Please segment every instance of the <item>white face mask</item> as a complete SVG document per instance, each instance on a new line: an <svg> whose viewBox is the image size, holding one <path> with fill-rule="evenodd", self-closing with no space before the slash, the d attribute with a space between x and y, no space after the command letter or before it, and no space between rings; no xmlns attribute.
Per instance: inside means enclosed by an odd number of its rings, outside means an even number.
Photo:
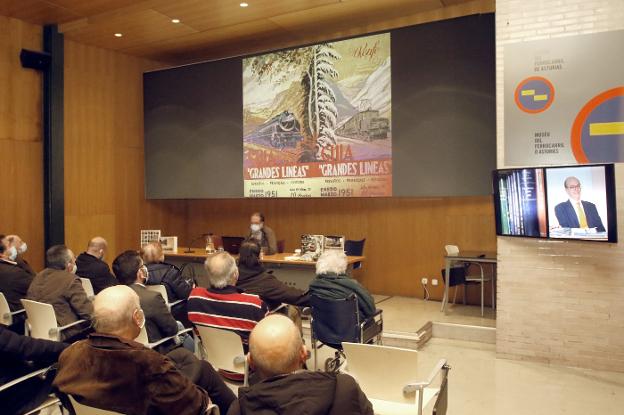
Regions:
<svg viewBox="0 0 624 415"><path fill-rule="evenodd" d="M77 269L77 265L75 264L74 264L71 271L69 271L73 274L76 274Z"/></svg>
<svg viewBox="0 0 624 415"><path fill-rule="evenodd" d="M18 254L17 249L13 246L11 246L8 250L7 252L10 260L13 261L15 260Z"/></svg>
<svg viewBox="0 0 624 415"><path fill-rule="evenodd" d="M252 232L258 232L262 229L262 225L260 224L251 224L251 226L250 227Z"/></svg>
<svg viewBox="0 0 624 415"><path fill-rule="evenodd" d="M24 254L27 250L27 245L24 241L18 250L19 254Z"/></svg>
<svg viewBox="0 0 624 415"><path fill-rule="evenodd" d="M146 320L145 315L142 309L137 310L142 314L142 322L138 325L139 329L143 329L146 323Z"/></svg>
<svg viewBox="0 0 624 415"><path fill-rule="evenodd" d="M142 272L143 270L144 278L145 276L144 284L147 284L149 277L149 271L147 267L145 265L141 267Z"/></svg>

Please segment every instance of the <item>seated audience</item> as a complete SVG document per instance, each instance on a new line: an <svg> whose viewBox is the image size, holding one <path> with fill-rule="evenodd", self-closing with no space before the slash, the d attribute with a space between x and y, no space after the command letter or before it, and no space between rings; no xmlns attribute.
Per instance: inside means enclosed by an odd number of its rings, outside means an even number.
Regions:
<svg viewBox="0 0 624 415"><path fill-rule="evenodd" d="M27 292L28 299L53 305L59 327L84 319L88 321L83 325L78 325L67 329L62 332L63 340L69 342L85 336L89 326L93 309L93 305L87 297L80 280L75 274L76 270L75 258L73 252L63 245L54 245L46 251L46 268L35 276Z"/></svg>
<svg viewBox="0 0 624 415"><path fill-rule="evenodd" d="M189 320L196 325L201 325L234 331L241 336L243 344L246 351L249 334L258 322L267 315L267 306L258 295L244 293L236 287L238 276L238 270L234 258L226 252L221 252L207 258L205 265L208 281L198 276L198 286L191 291L187 306Z"/></svg>
<svg viewBox="0 0 624 415"><path fill-rule="evenodd" d="M23 269L34 277L35 273L32 268L24 258L23 260L23 254L25 254L27 250L27 244L17 235L6 235L7 242L7 246L10 251L13 247L15 250L15 257L14 261Z"/></svg>
<svg viewBox="0 0 624 415"><path fill-rule="evenodd" d="M28 289L33 279L34 275L27 271L17 263L17 250L14 246L9 247L8 238L0 234L0 290L4 295L9 305L10 311L16 311L23 308L20 300L26 297ZM23 317L20 319L23 321Z"/></svg>
<svg viewBox="0 0 624 415"><path fill-rule="evenodd" d="M113 276L107 263L103 261L105 255L107 250L107 241L101 237L95 237L89 241L86 251L80 254L76 259L77 270L76 274L81 277L90 279L96 295L102 290L110 286L117 285L118 283L114 276Z"/></svg>
<svg viewBox="0 0 624 415"><path fill-rule="evenodd" d="M363 321L374 314L376 310L374 300L368 291L354 279L346 275L347 265L347 257L343 252L336 250L326 250L319 258L316 264L316 270L317 278L310 283L310 295L314 295L324 299L345 299L354 293L357 295L360 317Z"/></svg>
<svg viewBox="0 0 624 415"><path fill-rule="evenodd" d="M146 320L146 330L149 342L153 343L167 337L174 336L179 330L183 328L174 318L168 308L161 294L147 289L145 283L151 275L140 256L136 251L129 250L119 255L113 262L113 269L118 281L122 284L130 287L139 297L141 307L145 314ZM166 353L171 350L177 347L178 343L171 341L160 346L158 350L162 353ZM190 349L194 350L194 342L190 337Z"/></svg>
<svg viewBox="0 0 624 415"><path fill-rule="evenodd" d="M250 222L250 231L246 239L254 240L259 243L264 254L271 255L277 253L277 241L275 233L272 229L265 225L264 220L264 215L260 212L256 212L251 215Z"/></svg>
<svg viewBox="0 0 624 415"><path fill-rule="evenodd" d="M363 414L373 414L372 406L353 378L348 375L304 370L303 366L307 357L307 350L296 327L288 318L278 315L270 315L256 325L251 334L249 342L249 363L262 380L255 385L239 388L239 397L231 406L228 415L281 413L285 415L298 414L326 414L330 415Z"/></svg>
<svg viewBox="0 0 624 415"><path fill-rule="evenodd" d="M77 342L64 351L60 356L58 371L54 384L62 393L72 395L79 403L125 414L161 414L194 415L204 414L211 397L222 413L226 413L235 397L207 362L195 360L197 364L184 373L176 367L170 358L145 347L134 341L145 323L145 317L140 305L138 295L127 286L120 285L104 289L94 299L94 333L85 340Z"/></svg>
<svg viewBox="0 0 624 415"><path fill-rule="evenodd" d="M297 306L308 306L309 300L309 296L304 292L296 288L287 285L280 281L271 273L266 272L259 259L260 253L260 245L253 241L249 240L241 244L240 248L238 264L239 275L236 286L244 290L245 292L259 295L267 304L270 310L274 309L284 303Z"/></svg>
<svg viewBox="0 0 624 415"><path fill-rule="evenodd" d="M157 285L161 284L166 288L168 299L170 303L180 300L187 300L193 285L183 278L180 269L173 265L164 262L164 254L162 246L159 242L153 242L144 246L141 251L141 256L145 265L146 265L149 273L149 278L146 284L151 285ZM186 318L186 303L183 302L173 307L172 314L179 320L185 322Z"/></svg>
<svg viewBox="0 0 624 415"><path fill-rule="evenodd" d="M49 366L56 362L60 354L68 345L64 343L32 338L17 334L0 325L0 384L5 384L13 380ZM44 402L51 391L51 387L55 372L51 370L43 378L38 376L19 383L0 393L0 399L3 414L23 414L35 408Z"/></svg>

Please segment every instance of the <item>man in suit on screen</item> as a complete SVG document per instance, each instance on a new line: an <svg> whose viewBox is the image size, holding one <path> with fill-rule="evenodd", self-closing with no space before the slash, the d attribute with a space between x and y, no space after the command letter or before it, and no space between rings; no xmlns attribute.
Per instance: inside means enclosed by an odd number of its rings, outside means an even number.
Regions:
<svg viewBox="0 0 624 415"><path fill-rule="evenodd" d="M568 201L560 203L555 206L555 215L561 227L570 228L596 228L596 232L604 232L605 228L599 215L595 204L587 201L581 200L581 185L579 180L575 177L567 177L564 182L565 190L569 197Z"/></svg>

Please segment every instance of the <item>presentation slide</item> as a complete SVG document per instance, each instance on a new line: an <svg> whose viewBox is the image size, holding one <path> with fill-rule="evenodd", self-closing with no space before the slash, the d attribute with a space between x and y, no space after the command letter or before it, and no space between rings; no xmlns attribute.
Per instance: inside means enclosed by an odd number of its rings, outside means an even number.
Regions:
<svg viewBox="0 0 624 415"><path fill-rule="evenodd" d="M497 171L495 177L498 197L497 216L497 234L502 235L524 236L529 237L547 237L546 218L546 211L543 170L538 168L526 168L528 169L507 170Z"/></svg>
<svg viewBox="0 0 624 415"><path fill-rule="evenodd" d="M392 196L392 118L390 33L375 35L264 54L243 59L243 172L245 197L376 197Z"/></svg>
<svg viewBox="0 0 624 415"><path fill-rule="evenodd" d="M604 240L609 240L608 231L609 227L607 210L607 191L605 166L588 166L584 167L545 168L546 177L549 213L549 237L554 238L562 238Z"/></svg>

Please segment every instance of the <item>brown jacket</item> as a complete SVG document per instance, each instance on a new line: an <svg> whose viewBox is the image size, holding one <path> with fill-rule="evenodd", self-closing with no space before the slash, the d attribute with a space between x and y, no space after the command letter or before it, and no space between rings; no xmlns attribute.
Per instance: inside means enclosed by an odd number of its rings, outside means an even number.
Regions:
<svg viewBox="0 0 624 415"><path fill-rule="evenodd" d="M203 414L209 402L207 394L179 372L169 358L145 347L139 343L114 336L96 333L91 334L87 340L76 342L62 353L59 359L59 369L53 384L63 393L70 394L79 402L92 406L129 415L152 415L161 414L192 415Z"/></svg>
<svg viewBox="0 0 624 415"><path fill-rule="evenodd" d="M80 279L73 274L63 270L46 268L35 276L28 290L27 295L28 299L44 303L51 304L54 308L58 325L66 325L81 319L90 320L93 312L93 306L91 302L87 297L81 283ZM63 332L63 338L67 339L81 331L81 328L73 327Z"/></svg>

